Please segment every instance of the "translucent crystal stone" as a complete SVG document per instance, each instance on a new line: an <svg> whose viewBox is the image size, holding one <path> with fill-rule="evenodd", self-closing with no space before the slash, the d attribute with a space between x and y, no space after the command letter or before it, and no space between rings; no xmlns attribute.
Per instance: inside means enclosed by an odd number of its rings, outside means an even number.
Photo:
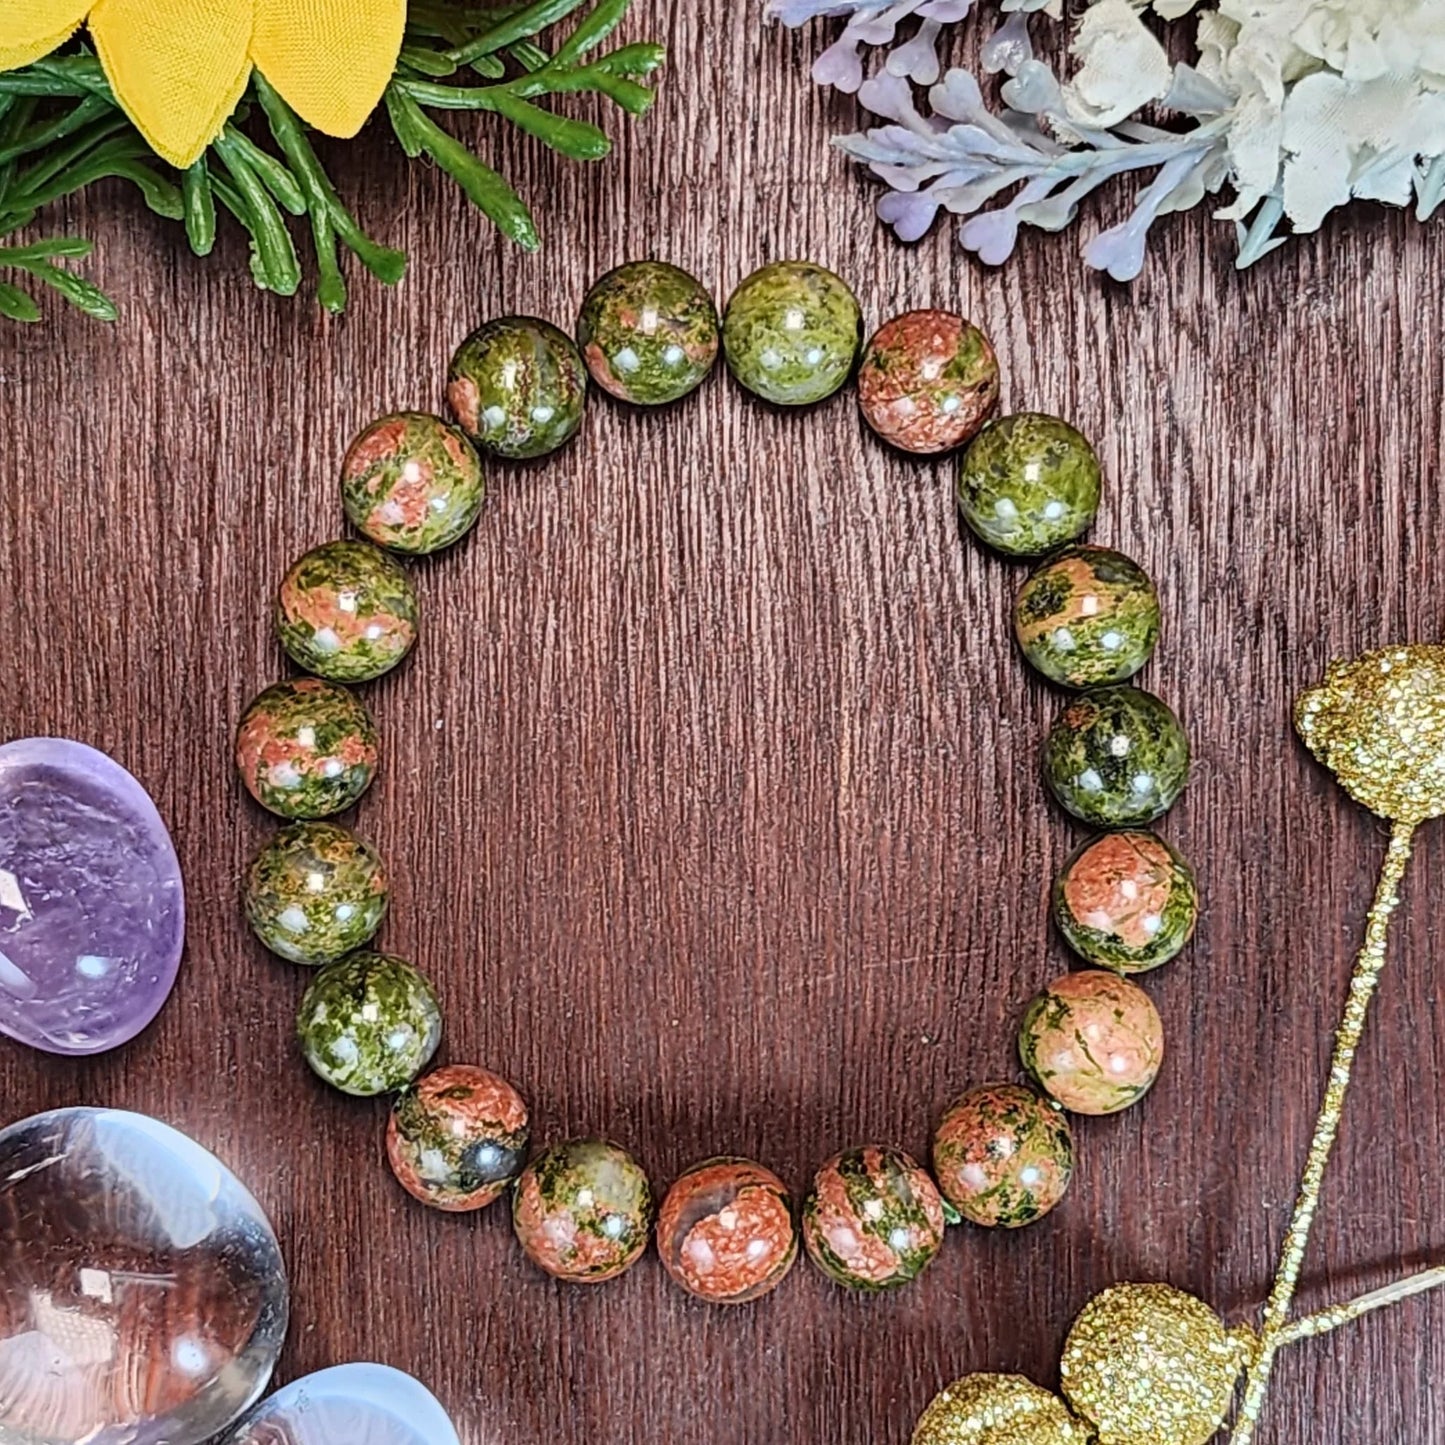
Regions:
<svg viewBox="0 0 1445 1445"><path fill-rule="evenodd" d="M266 1401L226 1440L226 1445L460 1445L454 1425L433 1395L411 1376L381 1364L355 1363L324 1370L287 1385Z"/></svg>
<svg viewBox="0 0 1445 1445"><path fill-rule="evenodd" d="M258 1204L220 1161L185 1136L147 1116L101 1109L65 1109L35 1116L0 1131L0 1445L200 1445L231 1425L260 1396L270 1377L288 1320L288 1284L277 1240Z"/></svg>
<svg viewBox="0 0 1445 1445"><path fill-rule="evenodd" d="M170 994L178 970L184 935L183 887L178 861L165 825L138 780L106 755L73 740L38 738L0 745L0 1030L28 1045L62 1054L92 1054L125 1044L152 1021Z"/></svg>

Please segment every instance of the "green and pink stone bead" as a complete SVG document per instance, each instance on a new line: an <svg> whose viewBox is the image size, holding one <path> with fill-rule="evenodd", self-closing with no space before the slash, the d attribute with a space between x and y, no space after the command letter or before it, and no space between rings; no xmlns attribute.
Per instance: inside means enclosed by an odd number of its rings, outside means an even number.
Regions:
<svg viewBox="0 0 1445 1445"><path fill-rule="evenodd" d="M809 262L784 261L759 268L738 286L726 307L723 324L723 346L731 372L742 385L766 401L785 407L818 403L838 391L852 375L862 336L862 316L858 301L846 283L832 271Z"/></svg>
<svg viewBox="0 0 1445 1445"><path fill-rule="evenodd" d="M275 617L277 636L290 658L305 670L335 682L354 683L376 679L397 665L410 651L417 638L418 612L415 590L405 570L388 555L366 542L335 541L310 550L289 569L279 588Z"/></svg>
<svg viewBox="0 0 1445 1445"><path fill-rule="evenodd" d="M1049 787L1062 807L1080 821L1098 828L1136 828L1156 820L1174 804L1188 780L1191 747L1175 713L1157 696L1129 684L1086 690L1067 704L1052 726L1044 746L1044 774Z"/></svg>
<svg viewBox="0 0 1445 1445"><path fill-rule="evenodd" d="M722 1156L691 1167L671 1187L659 1212L656 1230L658 1253L669 1276L684 1290L700 1299L719 1304L748 1303L774 1290L791 1269L798 1254L798 1238L790 1193L774 1173L749 1160Z"/></svg>
<svg viewBox="0 0 1445 1445"><path fill-rule="evenodd" d="M971 1223L988 1227L1019 1228L1042 1218L1061 1202L1072 1175L1074 1157L1071 1131L1065 1118L1030 1088L1008 1083L982 1085L962 1095L945 1113L933 1140L934 1175L945 1198Z"/></svg>
<svg viewBox="0 0 1445 1445"><path fill-rule="evenodd" d="M272 812L290 819L318 819L343 811L353 805L369 787L378 765L378 739L372 719L364 705L343 686L317 678L301 678L272 685L256 697L244 713L236 737L236 762L243 781L255 800Z"/></svg>
<svg viewBox="0 0 1445 1445"><path fill-rule="evenodd" d="M1123 682L1133 677L1150 659L1160 634L1160 609L1157 594L1147 574L1130 558L1106 548L1086 545L1068 548L1050 558L1028 579L1018 597L1014 615L1015 634L1029 662L1045 676L1062 686L1080 689Z"/></svg>
<svg viewBox="0 0 1445 1445"><path fill-rule="evenodd" d="M913 1159L898 1149L871 1146L842 1151L820 1168L802 1208L802 1230L805 1247L814 1264L834 1282L860 1291L882 1291L912 1282L932 1261L942 1244L946 1221L943 1203L931 1178Z"/></svg>
<svg viewBox="0 0 1445 1445"><path fill-rule="evenodd" d="M504 317L486 323L464 339L451 360L447 390L448 401L462 428L475 445L494 455L511 459L532 459L552 453L570 441L581 425L586 399L587 372L575 345L553 324L532 317Z"/></svg>
<svg viewBox="0 0 1445 1445"><path fill-rule="evenodd" d="M319 972L303 997L297 1017L297 1034L306 1060L321 1079L346 1094L369 1097L400 1089L418 1075L435 1053L441 1038L442 1014L435 990L417 969L399 957L361 950L328 965Z"/></svg>
<svg viewBox="0 0 1445 1445"><path fill-rule="evenodd" d="M1091 970L1066 974L1041 991L1028 1007L1020 1029L1019 1050L1024 1067L1043 1090L1068 1111L1088 1116L1116 1113L1140 1099L1153 1084L1163 1060L1164 1043L1161 1019L1150 998L1139 986L1112 972Z"/></svg>
<svg viewBox="0 0 1445 1445"><path fill-rule="evenodd" d="M517 1181L513 1196L513 1226L524 1252L543 1271L565 1282L591 1284L613 1279L635 1264L647 1247L655 1211L652 1189L644 1171L626 1150L603 1139L572 1140L552 1147L526 1167Z"/></svg>
<svg viewBox="0 0 1445 1445"><path fill-rule="evenodd" d="M998 402L1000 379L998 363L990 342L980 329L961 317L942 310L918 310L894 318L879 329L865 349L857 380L859 406L867 423L880 438L904 451L925 456L954 450L976 435Z"/></svg>
<svg viewBox="0 0 1445 1445"><path fill-rule="evenodd" d="M485 1207L498 1199L523 1170L529 1135L528 1110L522 1097L505 1079L480 1067L457 1064L438 1069L401 1091L394 1103L388 1124L386 1145L389 1162L398 1181L418 1201L445 1212L471 1212Z"/></svg>
<svg viewBox="0 0 1445 1445"><path fill-rule="evenodd" d="M342 464L341 488L346 518L369 540L392 551L414 555L427 555L457 542L473 528L486 495L483 473L476 451L462 433L439 418L425 413L405 412L388 415L369 425L353 442Z"/></svg>
<svg viewBox="0 0 1445 1445"><path fill-rule="evenodd" d="M309 966L321 966L364 946L378 931L388 907L389 878L376 849L346 829L325 821L301 821L282 829L259 851L248 871L245 887L245 909L250 926L269 950L290 961Z"/></svg>
<svg viewBox="0 0 1445 1445"><path fill-rule="evenodd" d="M1070 947L1090 964L1130 975L1155 969L1178 955L1192 936L1199 915L1199 893L1190 864L1167 842L1148 830L1127 829L1103 834L1082 844L1066 862L1055 881L1052 898L1054 919Z"/></svg>
<svg viewBox="0 0 1445 1445"><path fill-rule="evenodd" d="M1057 417L1027 412L1003 417L984 426L962 457L958 470L957 498L964 520L983 542L1008 556L1039 556L1080 537L1092 524L1099 505L1102 481L1098 459L1088 441L1073 427Z"/></svg>
<svg viewBox="0 0 1445 1445"><path fill-rule="evenodd" d="M665 405L684 397L698 387L713 368L720 346L719 318L711 297L696 279L675 266L654 260L629 263L609 272L591 288L584 302L577 326L577 343L593 380L612 396L641 406Z"/></svg>

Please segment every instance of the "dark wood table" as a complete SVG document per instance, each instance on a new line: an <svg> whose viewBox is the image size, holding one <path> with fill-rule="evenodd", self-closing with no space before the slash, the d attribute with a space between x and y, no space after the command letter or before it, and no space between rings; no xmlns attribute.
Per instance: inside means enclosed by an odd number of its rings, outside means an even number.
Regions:
<svg viewBox="0 0 1445 1445"><path fill-rule="evenodd" d="M762 27L753 4L640 2L627 36L665 38L674 56L654 117L624 126L612 159L584 169L488 128L476 133L539 208L547 248L532 258L507 245L436 175L403 166L387 140L329 154L372 231L411 250L412 274L394 293L357 278L344 320L255 292L233 233L208 264L121 192L97 191L69 218L103 240L91 271L124 305L113 330L70 316L0 334L0 579L5 657L2 734L65 733L107 749L145 781L172 826L189 885L190 941L179 988L156 1026L116 1056L75 1063L0 1043L0 1117L88 1101L149 1111L195 1136L237 1170L272 1213L293 1271L295 1317L281 1377L360 1357L416 1372L455 1414L465 1445L901 1445L935 1389L972 1369L1018 1370L1051 1385L1068 1322L1094 1292L1115 1281L1166 1279L1247 1320L1264 1298L1385 834L1304 755L1289 726L1291 700L1336 655L1440 633L1445 604L1441 467L1445 228L1365 206L1236 276L1229 230L1201 213L1167 220L1143 278L1124 290L1083 269L1078 235L1028 236L1006 270L983 271L941 232L909 250L873 222L872 188L825 145L856 113L805 80L816 39ZM1004 404L1069 416L1097 442L1108 484L1095 538L1135 555L1160 583L1167 634L1143 681L1179 707L1197 750L1192 786L1162 827L1200 870L1208 911L1189 953L1146 981L1165 1019L1169 1053L1154 1094L1120 1118L1078 1121L1079 1171L1064 1206L1025 1232L955 1231L925 1279L890 1298L853 1299L805 1267L768 1301L729 1313L684 1298L652 1258L605 1289L562 1288L527 1265L501 1207L464 1219L429 1213L402 1195L380 1157L385 1107L329 1092L298 1058L291 1028L306 977L253 942L237 906L242 867L274 825L244 797L230 762L230 733L249 695L287 670L269 627L269 600L290 559L341 530L336 467L350 435L385 409L438 408L449 350L481 318L521 310L569 324L592 277L652 252L695 270L722 296L759 262L801 254L833 265L855 282L871 324L912 304L956 306L988 329L1004 363ZM1049 879L1077 838L1038 780L1039 743L1060 700L1021 664L1005 624L1022 572L959 535L948 466L903 461L865 434L850 396L789 416L754 403L719 373L693 402L653 415L594 400L580 444L540 466L492 469L492 497L470 542L416 569L427 615L416 659L366 693L384 733L383 769L355 819L390 859L398 884L384 940L436 979L448 1013L443 1058L497 1067L532 1101L537 1142L602 1130L633 1147L660 1184L711 1152L758 1156L798 1188L840 1146L886 1140L923 1154L938 1113L965 1086L1017 1074L1015 1026L1028 997L1071 962L1045 917ZM1307 1266L1300 1304L1318 1307L1445 1254L1445 1045L1438 992L1445 835L1423 833ZM1260 1445L1445 1443L1445 1298L1412 1303L1283 1356Z"/></svg>

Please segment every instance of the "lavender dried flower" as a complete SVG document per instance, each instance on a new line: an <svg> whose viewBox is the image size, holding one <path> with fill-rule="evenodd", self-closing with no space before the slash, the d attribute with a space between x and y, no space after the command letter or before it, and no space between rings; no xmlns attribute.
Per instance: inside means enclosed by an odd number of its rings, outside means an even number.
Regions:
<svg viewBox="0 0 1445 1445"><path fill-rule="evenodd" d="M1423 220L1445 201L1445 8L1435 0L1233 0L1092 0L1069 47L1076 66L1065 80L1034 58L1030 21L1040 9L1057 18L1057 0L1001 0L1002 22L981 49L984 70L1008 75L997 110L987 105L973 73L955 68L940 78L939 41L974 10L974 0L770 0L769 13L790 26L823 15L848 17L843 33L814 66L814 79L857 94L861 104L884 123L834 142L890 186L877 211L904 241L919 240L943 212L961 217L960 243L990 265L1008 259L1022 225L1062 231L1076 216L1083 197L1126 172L1150 173L1127 220L1086 241L1085 261L1123 281L1142 270L1149 228L1162 215L1196 206L1230 184L1236 199L1217 215L1236 224L1240 268L1285 243L1278 229L1288 219L1296 232L1316 229L1330 210L1357 197L1414 205ZM1198 65L1172 64L1142 13L1173 21L1197 9ZM1145 124L1137 116L1148 105L1178 116L1177 129ZM865 80L864 51L873 46L884 54Z"/></svg>
<svg viewBox="0 0 1445 1445"><path fill-rule="evenodd" d="M815 81L854 94L864 80L862 49L866 46L894 47L885 62L888 73L925 85L938 81L941 68L935 45L944 25L963 20L974 6L972 0L824 0L771 0L769 12L786 26L797 27L816 17L850 17L841 35L816 60L812 73ZM916 16L921 23L909 41L896 44L899 24Z"/></svg>

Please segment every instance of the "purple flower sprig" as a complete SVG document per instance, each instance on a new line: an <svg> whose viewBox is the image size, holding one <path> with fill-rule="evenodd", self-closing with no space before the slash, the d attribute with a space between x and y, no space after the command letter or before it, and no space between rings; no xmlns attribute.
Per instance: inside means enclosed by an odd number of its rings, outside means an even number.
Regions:
<svg viewBox="0 0 1445 1445"><path fill-rule="evenodd" d="M1126 220L1091 237L1082 248L1086 264L1121 281L1133 280L1143 268L1149 229L1160 216L1191 207L1218 191L1229 177L1229 96L1187 64L1175 66L1174 86L1161 105L1193 123L1180 132L1126 120L1108 128L1091 126L1070 115L1059 78L1033 56L1030 21L1047 0L1002 0L1003 22L983 45L980 61L987 72L1008 74L998 109L989 108L975 74L957 67L943 75L937 51L942 28L971 14L976 0L770 0L769 14L795 27L817 17L848 17L842 33L814 63L814 80L856 94L861 105L883 123L833 141L844 154L864 165L890 188L876 208L881 219L907 243L921 239L944 213L959 217L958 241L987 265L1000 265L1014 253L1022 226L1060 232L1076 219L1082 200L1105 183L1129 173L1153 172ZM1276 212L1240 229L1241 265L1273 249ZM866 47L888 48L882 63L865 79L863 52ZM911 37L900 37L900 27L909 19L919 22Z"/></svg>
<svg viewBox="0 0 1445 1445"><path fill-rule="evenodd" d="M934 84L942 73L936 45L944 25L965 19L973 7L974 0L843 0L770 0L769 14L787 26L796 28L817 17L849 17L841 36L818 57L812 72L815 82L851 93L857 92L864 81L863 47L893 47L885 62L886 73L924 85ZM896 44L901 23L915 16L920 22L917 32L905 42Z"/></svg>

